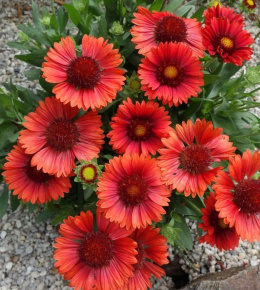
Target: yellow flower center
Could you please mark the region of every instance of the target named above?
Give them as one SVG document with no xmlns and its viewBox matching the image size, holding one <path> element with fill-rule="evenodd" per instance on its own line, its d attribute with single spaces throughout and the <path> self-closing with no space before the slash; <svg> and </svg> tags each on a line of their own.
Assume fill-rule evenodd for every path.
<svg viewBox="0 0 260 290">
<path fill-rule="evenodd" d="M 227 228 L 228 226 L 229 225 L 225 223 L 223 218 L 220 218 L 218 221 L 218 225 L 223 229 Z"/>
<path fill-rule="evenodd" d="M 248 5 L 253 6 L 254 5 L 254 1 L 251 0 L 247 0 Z"/>
<path fill-rule="evenodd" d="M 92 181 L 94 178 L 96 173 L 93 167 L 91 166 L 86 166 L 88 167 L 83 168 L 82 173 L 82 175 L 86 181 Z"/>
<path fill-rule="evenodd" d="M 134 130 L 134 134 L 138 137 L 141 137 L 145 135 L 147 130 L 146 131 L 146 127 L 143 125 L 140 124 L 136 126 Z"/>
<path fill-rule="evenodd" d="M 177 77 L 178 75 L 178 70 L 175 66 L 171 65 L 167 66 L 164 70 L 164 76 L 169 79 L 173 79 Z"/>
<path fill-rule="evenodd" d="M 128 187 L 127 189 L 127 193 L 128 195 L 133 197 L 134 196 L 138 196 L 140 193 L 140 187 L 136 185 L 130 185 L 129 189 Z"/>
<path fill-rule="evenodd" d="M 222 37 L 220 41 L 221 45 L 225 48 L 228 49 L 232 49 L 234 47 L 234 43 L 233 40 L 228 37 Z"/>
</svg>

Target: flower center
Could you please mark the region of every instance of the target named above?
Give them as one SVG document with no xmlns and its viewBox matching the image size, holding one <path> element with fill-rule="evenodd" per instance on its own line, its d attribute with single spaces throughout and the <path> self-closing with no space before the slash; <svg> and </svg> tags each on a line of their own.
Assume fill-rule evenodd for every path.
<svg viewBox="0 0 260 290">
<path fill-rule="evenodd" d="M 231 38 L 226 36 L 223 36 L 219 38 L 217 42 L 218 43 L 217 46 L 217 52 L 221 54 L 225 53 L 229 53 L 233 51 L 235 43 L 234 42 Z"/>
<path fill-rule="evenodd" d="M 98 62 L 89 57 L 81 56 L 71 61 L 67 69 L 67 73 L 68 81 L 74 85 L 76 87 L 82 88 L 85 89 L 90 89 L 94 88 L 100 79 L 101 75 L 101 70 L 99 65 Z"/>
<path fill-rule="evenodd" d="M 87 165 L 83 165 L 80 170 L 79 175 L 82 181 L 89 184 L 93 183 L 96 179 L 98 175 L 98 173 L 96 168 L 93 164 L 89 164 Z"/>
<path fill-rule="evenodd" d="M 165 43 L 166 42 L 175 42 L 173 41 L 180 42 L 184 42 L 186 39 L 187 34 L 187 30 L 185 22 L 179 17 L 177 17 L 173 15 L 163 17 L 160 21 L 158 21 L 154 32 L 156 41 L 159 42 Z"/>
<path fill-rule="evenodd" d="M 89 266 L 93 268 L 101 268 L 108 265 L 114 254 L 113 251 L 113 242 L 108 236 L 108 235 L 103 232 L 90 232 L 92 233 L 87 233 L 79 248 L 79 255 L 82 262 Z"/>
<path fill-rule="evenodd" d="M 133 265 L 134 269 L 134 271 L 139 270 L 141 267 L 142 269 L 143 264 L 145 260 L 145 252 L 144 248 L 140 242 L 138 242 L 137 251 L 138 252 L 136 256 L 134 257 L 137 259 L 137 263 Z"/>
<path fill-rule="evenodd" d="M 42 170 L 37 170 L 36 166 L 31 167 L 30 162 L 32 160 L 29 160 L 27 166 L 25 168 L 26 173 L 28 178 L 31 180 L 35 183 L 41 183 L 45 182 L 47 183 L 52 177 L 52 176 L 46 173 L 42 172 Z"/>
<path fill-rule="evenodd" d="M 238 206 L 243 213 L 251 214 L 255 214 L 260 212 L 260 180 L 243 180 L 237 184 L 234 191 L 234 200 L 233 198 L 234 203 Z"/>
<path fill-rule="evenodd" d="M 147 186 L 145 181 L 138 175 L 131 175 L 133 176 L 128 176 L 121 181 L 118 188 L 120 199 L 127 205 L 132 205 L 134 206 L 141 203 L 145 200 L 147 193 Z"/>
<path fill-rule="evenodd" d="M 223 218 L 219 218 L 218 220 L 218 224 L 222 229 L 226 229 L 228 226 L 229 225 L 225 223 Z"/>
<path fill-rule="evenodd" d="M 229 225 L 225 223 L 223 218 L 219 218 L 218 216 L 219 212 L 215 211 L 210 215 L 210 222 L 211 224 L 214 228 L 214 230 L 216 233 L 221 232 L 226 229 L 229 228 Z"/>
<path fill-rule="evenodd" d="M 136 91 L 140 90 L 141 86 L 141 85 L 140 81 L 139 81 L 135 79 L 133 80 L 132 80 L 130 84 L 131 90 Z"/>
<path fill-rule="evenodd" d="M 255 4 L 254 1 L 250 0 L 247 0 L 247 4 L 251 6 L 253 6 Z"/>
<path fill-rule="evenodd" d="M 131 120 L 131 124 L 128 127 L 128 134 L 132 140 L 146 140 L 150 135 L 150 125 L 148 121 L 142 120 L 137 119 L 135 120 Z"/>
<path fill-rule="evenodd" d="M 207 171 L 212 159 L 211 156 L 210 151 L 207 147 L 195 144 L 192 144 L 184 149 L 180 154 L 180 158 L 179 159 L 181 167 L 182 168 L 190 173 L 195 174 L 201 174 Z"/>
<path fill-rule="evenodd" d="M 46 136 L 47 144 L 55 150 L 60 151 L 66 151 L 72 148 L 78 140 L 79 134 L 77 127 L 71 120 L 68 120 L 64 118 L 58 118 L 56 119 L 50 123 L 45 132 Z"/>
<path fill-rule="evenodd" d="M 172 87 L 174 87 L 178 85 L 182 80 L 182 74 L 183 76 L 181 69 L 177 67 L 178 66 L 171 64 L 167 64 L 169 65 L 165 65 L 158 68 L 156 76 L 157 76 L 157 80 L 162 84 L 160 85 L 166 85 Z"/>
</svg>

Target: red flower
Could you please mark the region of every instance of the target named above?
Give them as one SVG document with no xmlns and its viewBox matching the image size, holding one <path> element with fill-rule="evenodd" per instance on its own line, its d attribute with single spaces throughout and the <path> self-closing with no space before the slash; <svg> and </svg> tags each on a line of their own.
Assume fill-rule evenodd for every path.
<svg viewBox="0 0 260 290">
<path fill-rule="evenodd" d="M 74 119 L 79 111 L 79 108 L 72 108 L 69 104 L 65 105 L 53 97 L 52 98 L 46 97 L 45 102 L 40 101 L 36 111 L 31 113 L 25 118 L 26 122 L 23 124 L 27 129 L 20 132 L 20 141 L 27 154 L 34 154 L 31 160 L 31 166 L 36 166 L 39 171 L 41 168 L 44 173 L 55 174 L 59 177 L 62 176 L 68 176 L 75 165 L 74 163 L 75 157 L 79 160 L 90 160 L 98 156 L 103 143 L 103 130 L 101 129 L 102 123 L 97 112 L 90 111 L 75 120 Z"/>
<path fill-rule="evenodd" d="M 191 194 L 193 198 L 197 195 L 202 196 L 206 190 L 208 185 L 212 183 L 217 173 L 222 167 L 211 168 L 213 162 L 219 162 L 228 159 L 231 154 L 235 151 L 235 147 L 232 147 L 232 143 L 228 141 L 228 136 L 224 135 L 221 135 L 222 129 L 220 128 L 213 129 L 212 121 L 207 123 L 205 119 L 201 120 L 197 119 L 194 126 L 190 120 L 186 123 L 182 121 L 182 125 L 176 125 L 176 130 L 170 133 L 170 139 L 163 138 L 162 141 L 166 148 L 160 149 L 159 152 L 161 156 L 158 157 L 160 166 L 168 185 L 170 185 L 180 193 L 184 192 L 185 196 L 189 196 Z"/>
<path fill-rule="evenodd" d="M 108 43 L 101 37 L 97 39 L 92 36 L 84 35 L 82 41 L 82 56 L 77 56 L 73 41 L 69 36 L 61 39 L 61 43 L 54 43 L 54 49 L 50 48 L 49 52 L 47 53 L 48 57 L 44 57 L 47 62 L 43 62 L 43 77 L 48 82 L 58 84 L 52 89 L 58 99 L 65 104 L 69 103 L 72 107 L 76 106 L 85 110 L 98 108 L 105 106 L 115 98 L 118 91 L 122 89 L 123 82 L 125 79 L 122 75 L 124 74 L 124 70 L 117 68 L 122 62 L 121 56 L 116 49 L 112 49 L 113 45 Z"/>
<path fill-rule="evenodd" d="M 255 1 L 253 0 L 243 0 L 243 4 L 248 8 L 251 9 L 251 10 L 256 8 L 257 6 Z"/>
<path fill-rule="evenodd" d="M 227 19 L 218 18 L 213 17 L 211 21 L 211 25 L 206 25 L 202 32 L 203 38 L 203 43 L 207 49 L 210 55 L 217 55 L 222 58 L 224 62 L 228 63 L 232 63 L 238 66 L 241 66 L 244 60 L 249 60 L 253 52 L 251 47 L 247 47 L 252 44 L 254 41 L 250 34 L 247 31 L 243 30 L 243 24 L 236 22 L 231 22 Z"/>
<path fill-rule="evenodd" d="M 136 48 L 139 49 L 139 53 L 145 55 L 150 52 L 151 48 L 158 46 L 158 43 L 173 42 L 181 42 L 186 44 L 192 51 L 195 56 L 200 57 L 204 56 L 202 41 L 201 30 L 201 23 L 196 21 L 195 19 L 188 19 L 182 18 L 166 11 L 162 12 L 153 11 L 153 14 L 147 9 L 143 7 L 139 6 L 138 8 L 138 12 L 133 14 L 135 17 L 132 21 L 135 25 L 130 31 L 133 36 L 132 41 L 133 43 L 137 44 Z"/>
<path fill-rule="evenodd" d="M 169 255 L 168 251 L 167 240 L 163 235 L 159 235 L 160 228 L 153 229 L 152 225 L 147 227 L 139 229 L 134 231 L 130 236 L 133 240 L 137 242 L 138 247 L 137 248 L 138 253 L 136 259 L 137 257 L 137 263 L 133 265 L 134 267 L 134 277 L 129 278 L 128 282 L 121 289 L 128 290 L 145 290 L 152 287 L 151 283 L 149 280 L 151 277 L 153 275 L 160 279 L 162 275 L 166 275 L 165 274 L 164 270 L 157 265 L 169 264 L 167 257 Z"/>
<path fill-rule="evenodd" d="M 197 97 L 197 92 L 201 91 L 200 87 L 204 84 L 201 64 L 197 57 L 193 56 L 190 49 L 184 43 L 173 43 L 161 43 L 157 48 L 153 48 L 149 54 L 143 59 L 138 70 L 139 77 L 142 85 L 141 89 L 145 91 L 145 95 L 150 99 L 155 99 L 156 97 L 165 104 L 178 106 L 179 104 L 186 103 L 191 96 Z"/>
<path fill-rule="evenodd" d="M 213 18 L 217 18 L 217 19 L 221 18 L 223 19 L 227 19 L 231 22 L 238 22 L 242 25 L 244 25 L 244 19 L 241 14 L 237 14 L 233 11 L 235 10 L 228 7 L 221 7 L 219 4 L 215 7 L 211 7 L 204 11 L 203 16 L 204 14 L 205 20 L 205 25 L 211 25 L 211 21 Z"/>
<path fill-rule="evenodd" d="M 74 290 L 80 289 L 84 290 L 91 289 L 110 289 L 115 290 L 122 286 L 123 283 L 128 281 L 128 278 L 133 276 L 133 266 L 137 261 L 135 257 L 137 253 L 135 249 L 137 245 L 133 240 L 127 237 L 132 232 L 120 227 L 117 223 L 112 223 L 105 219 L 99 211 L 97 211 L 96 219 L 97 223 L 97 230 L 94 230 L 93 223 L 93 214 L 89 211 L 85 213 L 82 212 L 76 217 L 69 216 L 60 227 L 59 232 L 62 236 L 55 239 L 56 243 L 54 246 L 56 249 L 54 253 L 54 259 L 58 261 L 54 264 L 58 270 L 60 275 L 64 275 L 64 280 L 71 280 L 69 285 L 76 288 Z"/>
<path fill-rule="evenodd" d="M 226 223 L 224 219 L 218 217 L 219 213 L 215 208 L 216 199 L 214 194 L 210 192 L 210 195 L 204 200 L 206 209 L 201 209 L 203 216 L 202 218 L 203 222 L 197 226 L 202 229 L 206 234 L 198 239 L 200 243 L 206 242 L 212 246 L 216 246 L 220 251 L 225 250 L 229 250 L 233 249 L 238 246 L 239 242 L 239 237 L 234 227 L 230 227 L 228 223 Z"/>
<path fill-rule="evenodd" d="M 163 147 L 161 140 L 162 137 L 168 137 L 171 129 L 170 124 L 171 124 L 170 117 L 163 107 L 159 107 L 159 104 L 151 101 L 147 103 L 143 100 L 141 104 L 137 101 L 134 105 L 129 97 L 118 109 L 116 115 L 112 118 L 112 122 L 109 123 L 112 129 L 107 136 L 111 139 L 109 143 L 119 154 L 126 153 L 130 154 L 135 153 L 147 155 L 152 154 L 154 155 L 159 148 Z"/>
<path fill-rule="evenodd" d="M 32 155 L 27 155 L 19 142 L 10 153 L 6 157 L 7 161 L 4 165 L 2 174 L 4 177 L 5 182 L 9 185 L 9 189 L 12 190 L 14 195 L 18 195 L 18 199 L 22 199 L 25 203 L 29 201 L 33 204 L 37 203 L 39 204 L 48 202 L 52 199 L 57 200 L 61 197 L 64 197 L 64 193 L 68 193 L 71 186 L 69 178 L 65 177 L 58 177 L 44 173 L 42 170 L 37 170 L 35 166 L 31 166 Z"/>
<path fill-rule="evenodd" d="M 166 213 L 163 206 L 168 206 L 170 192 L 161 179 L 161 172 L 156 159 L 153 159 L 149 156 L 134 154 L 130 155 L 125 153 L 125 155 L 112 158 L 105 167 L 105 171 L 100 178 L 98 183 L 97 194 L 99 200 L 96 205 L 105 213 L 105 217 L 113 221 L 119 222 L 121 227 L 126 226 L 127 229 L 145 227 L 153 221 L 159 222 L 162 218 L 161 215 Z"/>
<path fill-rule="evenodd" d="M 229 222 L 231 227 L 235 226 L 237 232 L 243 240 L 246 239 L 251 243 L 255 238 L 260 241 L 260 178 L 256 179 L 252 178 L 254 174 L 259 171 L 260 165 L 260 153 L 256 151 L 253 155 L 248 149 L 242 156 L 238 155 L 230 159 L 229 174 L 228 174 L 223 171 L 219 172 L 215 183 L 212 187 L 215 191 L 216 195 L 216 210 L 220 212 L 219 217 L 224 219 Z"/>
</svg>

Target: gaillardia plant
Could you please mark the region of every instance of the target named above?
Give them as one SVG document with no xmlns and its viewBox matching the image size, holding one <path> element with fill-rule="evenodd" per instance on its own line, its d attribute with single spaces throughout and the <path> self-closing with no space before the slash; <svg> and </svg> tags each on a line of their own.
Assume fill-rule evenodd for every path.
<svg viewBox="0 0 260 290">
<path fill-rule="evenodd" d="M 90 1 L 82 0 L 80 5 L 75 1 L 61 6 L 43 19 L 35 3 L 32 4 L 34 27 L 30 24 L 19 26 L 24 34 L 19 41 L 11 42 L 9 46 L 26 51 L 16 57 L 36 67 L 25 74 L 38 83 L 37 90 L 30 90 L 11 83 L 2 84 L 6 90 L 0 90 L 0 139 L 0 150 L 1 178 L 5 185 L 0 201 L 0 217 L 3 217 L 11 191 L 11 207 L 13 211 L 20 205 L 31 210 L 39 209 L 38 221 L 45 221 L 46 216 L 52 218 L 52 225 L 60 224 L 59 234 L 54 243 L 55 268 L 76 289 L 114 290 L 118 289 L 141 290 L 151 287 L 151 276 L 161 278 L 165 273 L 162 266 L 169 263 L 169 246 L 176 253 L 184 254 L 192 248 L 193 242 L 206 243 L 217 247 L 220 251 L 233 249 L 238 245 L 239 239 L 260 240 L 259 202 L 260 186 L 259 176 L 260 160 L 260 119 L 249 110 L 260 105 L 255 99 L 260 77 L 259 66 L 243 68 L 252 57 L 254 39 L 246 29 L 243 15 L 231 8 L 218 4 L 212 7 L 195 9 L 193 2 L 180 1 L 144 0 L 125 1 L 109 0 Z M 198 226 L 197 235 L 190 236 L 186 218 L 192 219 Z M 247 6 L 255 1 L 244 1 Z"/>
</svg>

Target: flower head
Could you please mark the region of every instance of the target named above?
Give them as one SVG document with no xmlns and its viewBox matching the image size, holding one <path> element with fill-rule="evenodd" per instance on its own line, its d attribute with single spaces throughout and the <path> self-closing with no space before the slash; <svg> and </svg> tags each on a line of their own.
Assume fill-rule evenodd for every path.
<svg viewBox="0 0 260 290">
<path fill-rule="evenodd" d="M 6 157 L 7 161 L 4 165 L 2 174 L 4 177 L 5 182 L 9 185 L 9 189 L 13 190 L 13 194 L 18 196 L 18 199 L 22 199 L 25 203 L 29 201 L 33 204 L 38 203 L 38 204 L 50 202 L 52 199 L 57 200 L 61 197 L 64 197 L 64 193 L 68 193 L 71 186 L 70 181 L 68 177 L 58 177 L 45 173 L 41 170 L 37 170 L 36 166 L 31 166 L 31 160 L 33 156 L 25 153 L 25 151 L 19 142 L 10 153 Z"/>
<path fill-rule="evenodd" d="M 213 128 L 212 122 L 204 120 L 197 119 L 194 125 L 190 119 L 186 123 L 182 121 L 182 125 L 176 125 L 176 129 L 171 132 L 169 139 L 163 138 L 162 141 L 166 148 L 159 149 L 160 156 L 158 157 L 159 161 L 159 165 L 167 182 L 166 184 L 170 185 L 180 193 L 184 192 L 185 196 L 192 195 L 193 198 L 197 195 L 202 196 L 206 190 L 208 185 L 210 185 L 215 178 L 217 171 L 223 168 L 220 166 L 212 169 L 212 163 L 227 159 L 232 155 L 236 148 L 232 147 L 232 143 L 228 141 L 228 136 L 224 135 L 221 135 L 222 129 L 220 128 Z"/>
<path fill-rule="evenodd" d="M 206 242 L 212 246 L 216 246 L 220 251 L 225 250 L 229 250 L 233 249 L 238 246 L 239 241 L 239 237 L 234 227 L 230 227 L 228 223 L 226 223 L 224 219 L 218 217 L 219 213 L 215 208 L 216 199 L 214 194 L 210 192 L 210 195 L 204 200 L 205 204 L 205 208 L 201 209 L 203 216 L 202 218 L 203 222 L 197 226 L 207 233 L 198 239 L 200 243 Z"/>
<path fill-rule="evenodd" d="M 256 8 L 257 6 L 255 1 L 253 0 L 243 0 L 243 5 L 247 7 L 248 9 L 252 10 Z"/>
<path fill-rule="evenodd" d="M 150 53 L 146 55 L 139 67 L 138 72 L 139 78 L 141 79 L 142 89 L 147 97 L 150 99 L 158 98 L 158 100 L 162 100 L 163 104 L 167 104 L 170 106 L 178 106 L 179 104 L 186 103 L 191 96 L 197 97 L 197 93 L 201 91 L 200 87 L 204 84 L 201 64 L 197 57 L 193 56 L 191 51 L 184 43 L 162 43 L 157 47 L 152 49 Z"/>
<path fill-rule="evenodd" d="M 227 19 L 231 22 L 230 23 L 234 22 L 238 22 L 242 25 L 244 25 L 244 19 L 241 14 L 236 14 L 234 10 L 229 7 L 221 7 L 221 5 L 219 3 L 215 8 L 214 6 L 206 10 L 205 9 L 203 14 L 205 18 L 205 25 L 211 25 L 211 20 L 214 18 L 219 19 L 219 18 L 223 19 Z"/>
<path fill-rule="evenodd" d="M 134 266 L 134 276 L 130 278 L 126 284 L 121 289 L 128 290 L 138 289 L 141 290 L 145 290 L 152 287 L 151 283 L 149 280 L 151 277 L 153 275 L 160 279 L 162 275 L 166 275 L 164 271 L 160 266 L 164 264 L 168 264 L 169 262 L 167 258 L 169 254 L 168 252 L 167 239 L 163 236 L 159 234 L 160 229 L 155 227 L 155 229 L 151 226 L 144 228 L 136 229 L 129 237 L 137 242 L 137 249 L 138 253 L 136 257 L 138 262 L 132 266 Z"/>
<path fill-rule="evenodd" d="M 201 24 L 194 19 L 186 19 L 173 14 L 166 11 L 162 12 L 153 11 L 153 14 L 147 9 L 143 7 L 139 6 L 138 8 L 138 12 L 134 13 L 135 18 L 132 21 L 135 25 L 130 31 L 133 36 L 132 41 L 133 43 L 137 44 L 136 48 L 139 49 L 139 53 L 145 55 L 150 52 L 151 49 L 158 46 L 158 43 L 175 42 L 181 42 L 186 44 L 192 51 L 195 56 L 200 57 L 204 56 L 202 41 L 201 30 Z"/>
<path fill-rule="evenodd" d="M 219 217 L 224 219 L 229 223 L 231 227 L 235 227 L 238 234 L 241 236 L 242 240 L 246 239 L 250 242 L 253 242 L 255 238 L 260 242 L 260 178 L 256 179 L 252 176 L 260 170 L 260 154 L 257 150 L 253 154 L 248 150 L 242 154 L 242 158 L 239 154 L 231 158 L 230 157 L 229 174 L 223 171 L 219 172 L 215 183 L 212 187 L 216 194 L 216 210 L 219 211 Z"/>
<path fill-rule="evenodd" d="M 83 108 L 85 110 L 98 108 L 105 106 L 115 98 L 118 91 L 122 89 L 124 79 L 124 70 L 117 68 L 122 61 L 117 49 L 112 49 L 113 45 L 108 43 L 101 37 L 97 39 L 92 36 L 84 35 L 82 41 L 82 56 L 77 56 L 73 41 L 69 36 L 61 39 L 61 43 L 55 43 L 54 48 L 50 48 L 42 68 L 43 76 L 47 82 L 58 84 L 53 88 L 53 92 L 59 100 L 65 104 L 69 103 L 73 107 Z"/>
<path fill-rule="evenodd" d="M 94 229 L 93 222 L 93 214 L 89 211 L 87 212 L 81 212 L 80 215 L 75 217 L 69 216 L 60 227 L 59 232 L 62 236 L 55 239 L 56 243 L 54 245 L 55 250 L 54 255 L 54 259 L 58 261 L 54 264 L 58 270 L 60 275 L 64 275 L 64 280 L 70 280 L 70 286 L 75 288 L 75 290 L 82 289 L 110 289 L 115 290 L 121 287 L 124 282 L 127 282 L 129 277 L 133 276 L 133 266 L 137 261 L 135 257 L 137 253 L 135 249 L 137 245 L 133 240 L 126 236 L 132 233 L 123 228 L 120 228 L 118 224 L 110 222 L 97 210 L 96 218 L 97 230 Z"/>
<path fill-rule="evenodd" d="M 101 129 L 102 123 L 97 112 L 90 111 L 78 118 L 75 118 L 79 110 L 78 108 L 72 108 L 69 104 L 65 105 L 55 98 L 51 98 L 47 97 L 44 102 L 40 101 L 36 111 L 31 113 L 25 117 L 26 122 L 22 124 L 27 128 L 20 132 L 20 141 L 27 154 L 33 154 L 31 161 L 31 166 L 36 166 L 37 170 L 42 169 L 43 173 L 53 174 L 59 176 L 68 176 L 75 165 L 74 163 L 75 157 L 79 160 L 90 160 L 98 156 L 103 143 L 103 130 Z"/>
<path fill-rule="evenodd" d="M 106 164 L 105 169 L 98 183 L 97 192 L 98 199 L 97 206 L 105 213 L 105 217 L 113 221 L 119 222 L 122 227 L 126 226 L 127 229 L 145 227 L 153 221 L 159 222 L 162 218 L 161 215 L 166 213 L 163 207 L 168 205 L 170 193 L 169 190 L 161 179 L 161 172 L 156 159 L 153 159 L 149 156 L 134 154 L 133 155 L 125 154 L 123 156 L 115 157 L 109 161 L 109 164 Z"/>
<path fill-rule="evenodd" d="M 110 123 L 112 129 L 107 136 L 111 138 L 110 143 L 119 154 L 126 153 L 130 154 L 135 153 L 147 155 L 152 154 L 154 155 L 159 148 L 163 147 L 161 140 L 162 137 L 168 137 L 171 129 L 170 124 L 170 117 L 163 107 L 159 107 L 159 104 L 151 101 L 147 103 L 143 100 L 142 103 L 136 102 L 134 105 L 129 97 L 122 105 L 120 105 L 115 115 Z"/>
<path fill-rule="evenodd" d="M 252 48 L 248 46 L 254 43 L 254 41 L 250 34 L 247 31 L 243 30 L 243 25 L 239 22 L 231 22 L 227 19 L 213 17 L 211 20 L 210 25 L 206 25 L 202 32 L 203 38 L 203 43 L 207 49 L 210 55 L 216 55 L 223 59 L 224 62 L 228 63 L 232 63 L 238 66 L 241 66 L 243 61 L 251 59 L 252 52 Z"/>
</svg>

